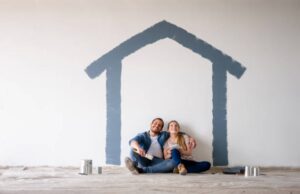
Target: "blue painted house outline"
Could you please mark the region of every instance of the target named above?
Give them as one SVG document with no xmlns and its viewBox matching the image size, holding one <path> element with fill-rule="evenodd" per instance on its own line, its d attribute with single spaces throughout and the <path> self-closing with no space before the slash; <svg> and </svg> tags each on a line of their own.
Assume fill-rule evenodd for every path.
<svg viewBox="0 0 300 194">
<path fill-rule="evenodd" d="M 166 21 L 162 21 L 133 36 L 102 56 L 87 67 L 85 71 L 90 78 L 94 78 L 106 71 L 106 92 L 107 110 L 106 141 L 106 163 L 111 164 L 120 164 L 121 146 L 121 83 L 122 61 L 123 59 L 143 47 L 165 38 L 170 38 L 184 47 L 189 49 L 212 62 L 212 69 L 213 111 L 213 154 L 213 165 L 228 165 L 227 134 L 227 112 L 226 108 L 227 102 L 227 72 L 239 79 L 246 70 L 241 64 L 204 41 L 183 29 L 173 24 Z"/>
</svg>

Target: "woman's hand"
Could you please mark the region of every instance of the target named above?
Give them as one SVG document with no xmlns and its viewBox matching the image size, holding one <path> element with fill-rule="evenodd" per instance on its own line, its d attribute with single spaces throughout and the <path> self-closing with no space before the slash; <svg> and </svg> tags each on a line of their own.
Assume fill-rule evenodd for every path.
<svg viewBox="0 0 300 194">
<path fill-rule="evenodd" d="M 165 148 L 164 151 L 164 158 L 166 159 L 170 159 L 171 157 L 171 150 L 173 150 L 169 147 L 167 148 Z"/>
</svg>

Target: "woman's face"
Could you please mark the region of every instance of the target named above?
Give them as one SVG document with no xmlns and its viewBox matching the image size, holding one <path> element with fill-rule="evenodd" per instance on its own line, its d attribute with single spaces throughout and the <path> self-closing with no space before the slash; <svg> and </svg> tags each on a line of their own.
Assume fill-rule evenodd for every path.
<svg viewBox="0 0 300 194">
<path fill-rule="evenodd" d="M 169 124 L 169 128 L 168 129 L 170 133 L 177 134 L 178 133 L 180 129 L 178 124 L 176 122 L 172 122 Z"/>
</svg>

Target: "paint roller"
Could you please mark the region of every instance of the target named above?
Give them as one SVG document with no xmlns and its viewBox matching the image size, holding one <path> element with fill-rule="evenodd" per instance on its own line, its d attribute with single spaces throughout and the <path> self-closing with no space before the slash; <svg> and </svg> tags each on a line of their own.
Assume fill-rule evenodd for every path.
<svg viewBox="0 0 300 194">
<path fill-rule="evenodd" d="M 154 159 L 153 158 L 153 156 L 149 154 L 145 154 L 145 156 L 144 157 L 150 160 Z M 138 150 L 135 148 L 133 148 L 133 151 L 136 153 L 138 153 Z"/>
</svg>

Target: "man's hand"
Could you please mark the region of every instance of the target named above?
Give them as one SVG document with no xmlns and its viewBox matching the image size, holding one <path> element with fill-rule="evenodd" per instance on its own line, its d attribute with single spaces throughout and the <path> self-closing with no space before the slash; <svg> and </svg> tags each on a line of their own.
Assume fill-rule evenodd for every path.
<svg viewBox="0 0 300 194">
<path fill-rule="evenodd" d="M 196 140 L 194 138 L 190 137 L 189 138 L 189 145 L 188 145 L 191 150 L 195 148 L 196 148 Z"/>
<path fill-rule="evenodd" d="M 140 147 L 138 142 L 134 141 L 132 141 L 130 145 L 135 153 L 136 153 L 142 156 L 143 157 L 145 157 L 145 150 Z"/>
<path fill-rule="evenodd" d="M 133 148 L 133 151 L 137 153 L 143 157 L 145 157 L 146 154 L 144 149 L 143 149 L 139 147 L 135 148 Z"/>
</svg>

